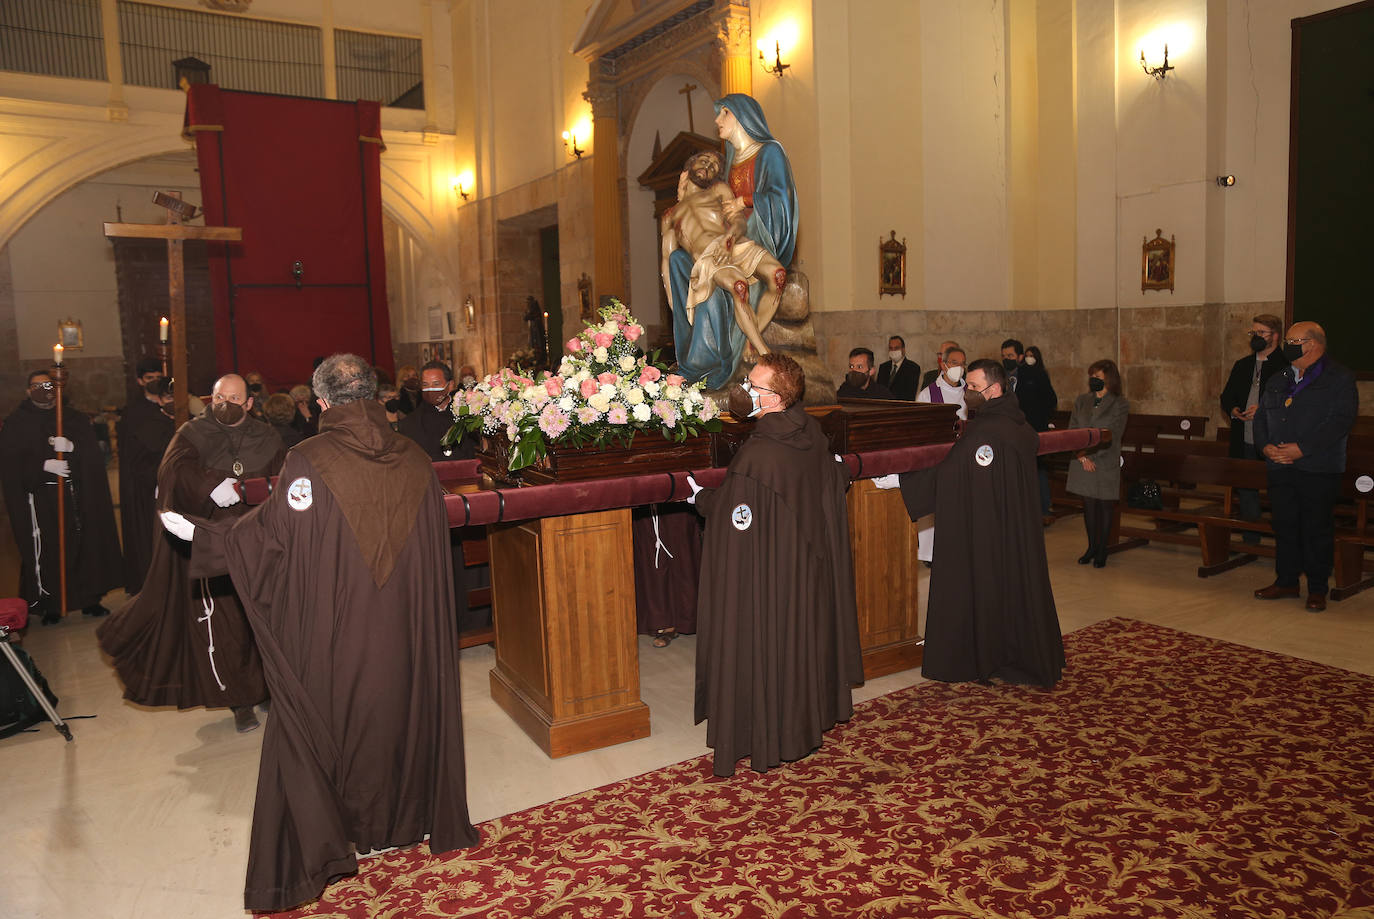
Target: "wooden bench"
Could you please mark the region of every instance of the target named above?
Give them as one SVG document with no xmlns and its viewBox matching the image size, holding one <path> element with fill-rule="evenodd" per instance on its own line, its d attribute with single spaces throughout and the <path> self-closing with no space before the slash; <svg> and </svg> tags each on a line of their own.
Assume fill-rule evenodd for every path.
<svg viewBox="0 0 1374 919">
<path fill-rule="evenodd" d="M 1342 482 L 1342 496 L 1353 503 L 1353 518 L 1348 525 L 1339 527 L 1335 536 L 1333 582 L 1329 597 L 1334 600 L 1341 600 L 1374 586 L 1374 575 L 1366 571 L 1365 550 L 1374 546 L 1374 533 L 1370 521 L 1370 504 L 1374 496 L 1374 450 L 1347 450 L 1346 472 Z"/>
<path fill-rule="evenodd" d="M 1268 481 L 1264 463 L 1201 453 L 1175 452 L 1170 447 L 1162 451 L 1122 453 L 1122 499 L 1117 502 L 1110 553 L 1145 545 L 1152 541 L 1199 546 L 1203 558 L 1197 576 L 1208 577 L 1249 563 L 1262 555 L 1272 557 L 1273 547 L 1246 544 L 1232 545 L 1232 533 L 1247 531 L 1273 535 L 1269 520 L 1247 520 L 1235 515 L 1234 490 L 1240 488 L 1264 489 Z M 1124 500 L 1131 484 L 1143 479 L 1186 484 L 1208 489 L 1189 496 L 1190 503 L 1158 510 L 1129 507 Z M 1127 521 L 1138 517 L 1153 521 L 1153 527 L 1137 526 Z"/>
</svg>

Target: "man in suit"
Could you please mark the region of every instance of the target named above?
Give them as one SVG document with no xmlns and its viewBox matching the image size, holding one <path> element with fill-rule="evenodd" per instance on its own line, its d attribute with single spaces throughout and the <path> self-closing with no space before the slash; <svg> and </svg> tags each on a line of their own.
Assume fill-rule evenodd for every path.
<svg viewBox="0 0 1374 919">
<path fill-rule="evenodd" d="M 1254 460 L 1260 459 L 1254 440 L 1254 419 L 1259 406 L 1260 394 L 1273 375 L 1287 368 L 1288 363 L 1279 349 L 1283 329 L 1282 320 L 1271 314 L 1254 315 L 1246 337 L 1251 353 L 1235 362 L 1220 398 L 1221 409 L 1230 420 L 1230 457 Z M 1259 492 L 1254 489 L 1235 489 L 1239 515 L 1245 520 L 1258 520 L 1260 516 Z M 1258 543 L 1260 534 L 1247 530 L 1242 536 L 1245 542 Z"/>
<path fill-rule="evenodd" d="M 935 367 L 922 377 L 918 390 L 927 389 L 940 376 L 946 372 L 945 355 L 950 349 L 962 350 L 956 341 L 948 340 L 941 342 L 935 356 Z"/>
<path fill-rule="evenodd" d="M 1327 356 L 1325 331 L 1315 322 L 1297 322 L 1289 329 L 1282 350 L 1290 365 L 1289 371 L 1272 376 L 1262 391 L 1254 422 L 1254 445 L 1267 460 L 1268 484 L 1276 542 L 1275 583 L 1254 592 L 1257 599 L 1269 600 L 1300 595 L 1299 576 L 1306 574 L 1308 587 L 1307 610 L 1318 613 L 1326 608 L 1327 580 L 1332 567 L 1334 530 L 1333 513 L 1345 468 L 1347 438 L 1357 413 L 1358 397 L 1353 373 Z"/>
<path fill-rule="evenodd" d="M 891 390 L 896 399 L 910 401 L 915 399 L 921 377 L 920 365 L 906 359 L 904 338 L 894 335 L 889 340 L 889 359 L 881 364 L 878 371 L 877 383 Z"/>
</svg>

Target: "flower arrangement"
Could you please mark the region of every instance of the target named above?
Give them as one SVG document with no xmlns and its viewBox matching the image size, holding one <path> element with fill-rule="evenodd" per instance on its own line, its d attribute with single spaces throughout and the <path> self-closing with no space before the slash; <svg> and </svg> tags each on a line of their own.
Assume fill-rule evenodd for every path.
<svg viewBox="0 0 1374 919">
<path fill-rule="evenodd" d="M 721 430 L 716 405 L 703 395 L 705 382 L 690 383 L 657 362 L 657 353 L 645 356 L 638 344 L 645 330 L 618 300 L 599 310 L 600 323 L 588 323 L 583 331 L 566 343 L 566 352 L 556 374 L 526 375 L 508 368 L 486 378 L 469 390 L 455 394 L 452 410 L 456 422 L 445 441 L 455 440 L 464 432 L 504 433 L 510 443 L 508 469 L 515 471 L 536 463 L 546 455 L 550 444 L 577 447 L 591 445 L 601 449 L 613 443 L 629 447 L 637 433 L 659 431 L 665 439 L 681 442 L 704 431 Z"/>
</svg>

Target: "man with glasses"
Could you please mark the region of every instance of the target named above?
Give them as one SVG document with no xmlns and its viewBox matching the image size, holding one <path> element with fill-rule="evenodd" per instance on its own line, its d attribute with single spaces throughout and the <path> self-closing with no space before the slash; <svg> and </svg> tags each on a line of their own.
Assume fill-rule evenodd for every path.
<svg viewBox="0 0 1374 919">
<path fill-rule="evenodd" d="M 63 404 L 63 437 L 56 436 L 57 387 L 47 370 L 29 373 L 26 399 L 11 413 L 0 430 L 0 480 L 21 562 L 21 591 L 33 616 L 46 625 L 56 624 L 65 613 L 59 601 L 60 586 L 58 492 L 64 489 L 67 609 L 81 609 L 86 615 L 103 616 L 109 612 L 100 602 L 105 593 L 122 585 L 122 560 L 104 458 L 89 417 Z"/>
<path fill-rule="evenodd" d="M 465 436 L 454 445 L 444 446 L 442 440 L 455 423 L 450 410 L 455 386 L 452 370 L 446 363 L 431 360 L 422 367 L 420 375 L 420 403 L 416 410 L 402 418 L 397 427 L 397 431 L 418 443 L 427 453 L 432 461 L 470 459 L 476 454 L 473 439 Z"/>
<path fill-rule="evenodd" d="M 824 731 L 852 715 L 851 684 L 863 681 L 845 499 L 848 476 L 829 448 L 826 435 L 799 402 L 805 385 L 803 369 L 789 356 L 776 352 L 762 356 L 749 373 L 747 384 L 732 391 L 732 414 L 757 418 L 719 487 L 703 490 L 692 481 L 695 505 L 706 521 L 697 616 L 696 721 L 707 720 L 707 744 L 714 748 L 714 774 L 732 777 L 740 757 L 750 757 L 750 768 L 760 772 L 805 756 L 822 745 Z"/>
<path fill-rule="evenodd" d="M 1015 395 L 1010 393 L 1009 375 L 999 361 L 980 359 L 969 365 L 965 398 L 970 418 L 961 437 L 937 467 L 873 480 L 877 488 L 900 488 L 909 516 L 914 520 L 933 512 L 939 524 L 935 547 L 938 562 L 931 573 L 925 630 L 924 677 L 948 682 L 1000 680 L 1049 688 L 1059 680 L 1066 659 L 1048 572 L 1040 510 L 1037 467 L 1038 435 L 1025 420 Z"/>
<path fill-rule="evenodd" d="M 1230 420 L 1230 457 L 1254 460 L 1261 459 L 1254 442 L 1254 417 L 1259 405 L 1260 393 L 1273 375 L 1287 368 L 1288 362 L 1279 349 L 1283 326 L 1280 318 L 1271 314 L 1255 315 L 1245 336 L 1251 353 L 1235 362 L 1220 398 L 1222 411 Z M 1259 491 L 1252 489 L 1236 489 L 1239 517 L 1248 520 L 1258 520 L 1260 516 Z M 1258 543 L 1260 534 L 1246 530 L 1241 536 L 1246 543 Z"/>
<path fill-rule="evenodd" d="M 1358 399 L 1353 373 L 1327 355 L 1325 331 L 1315 322 L 1298 322 L 1290 328 L 1282 347 L 1291 369 L 1271 378 L 1264 387 L 1254 417 L 1254 444 L 1267 461 L 1268 485 L 1276 542 L 1275 583 L 1255 591 L 1255 598 L 1267 600 L 1300 596 L 1299 577 L 1306 574 L 1308 590 L 1307 611 L 1320 612 L 1325 609 L 1334 548 L 1334 508 L 1345 467 L 1347 438 L 1357 413 Z"/>
</svg>

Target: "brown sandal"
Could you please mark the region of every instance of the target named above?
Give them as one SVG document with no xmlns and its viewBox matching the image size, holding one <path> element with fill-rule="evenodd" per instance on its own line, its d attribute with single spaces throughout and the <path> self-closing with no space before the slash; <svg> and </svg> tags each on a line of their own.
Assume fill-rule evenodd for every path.
<svg viewBox="0 0 1374 919">
<path fill-rule="evenodd" d="M 654 633 L 653 646 L 657 648 L 662 648 L 667 647 L 677 636 L 675 629 L 663 629 Z"/>
</svg>

